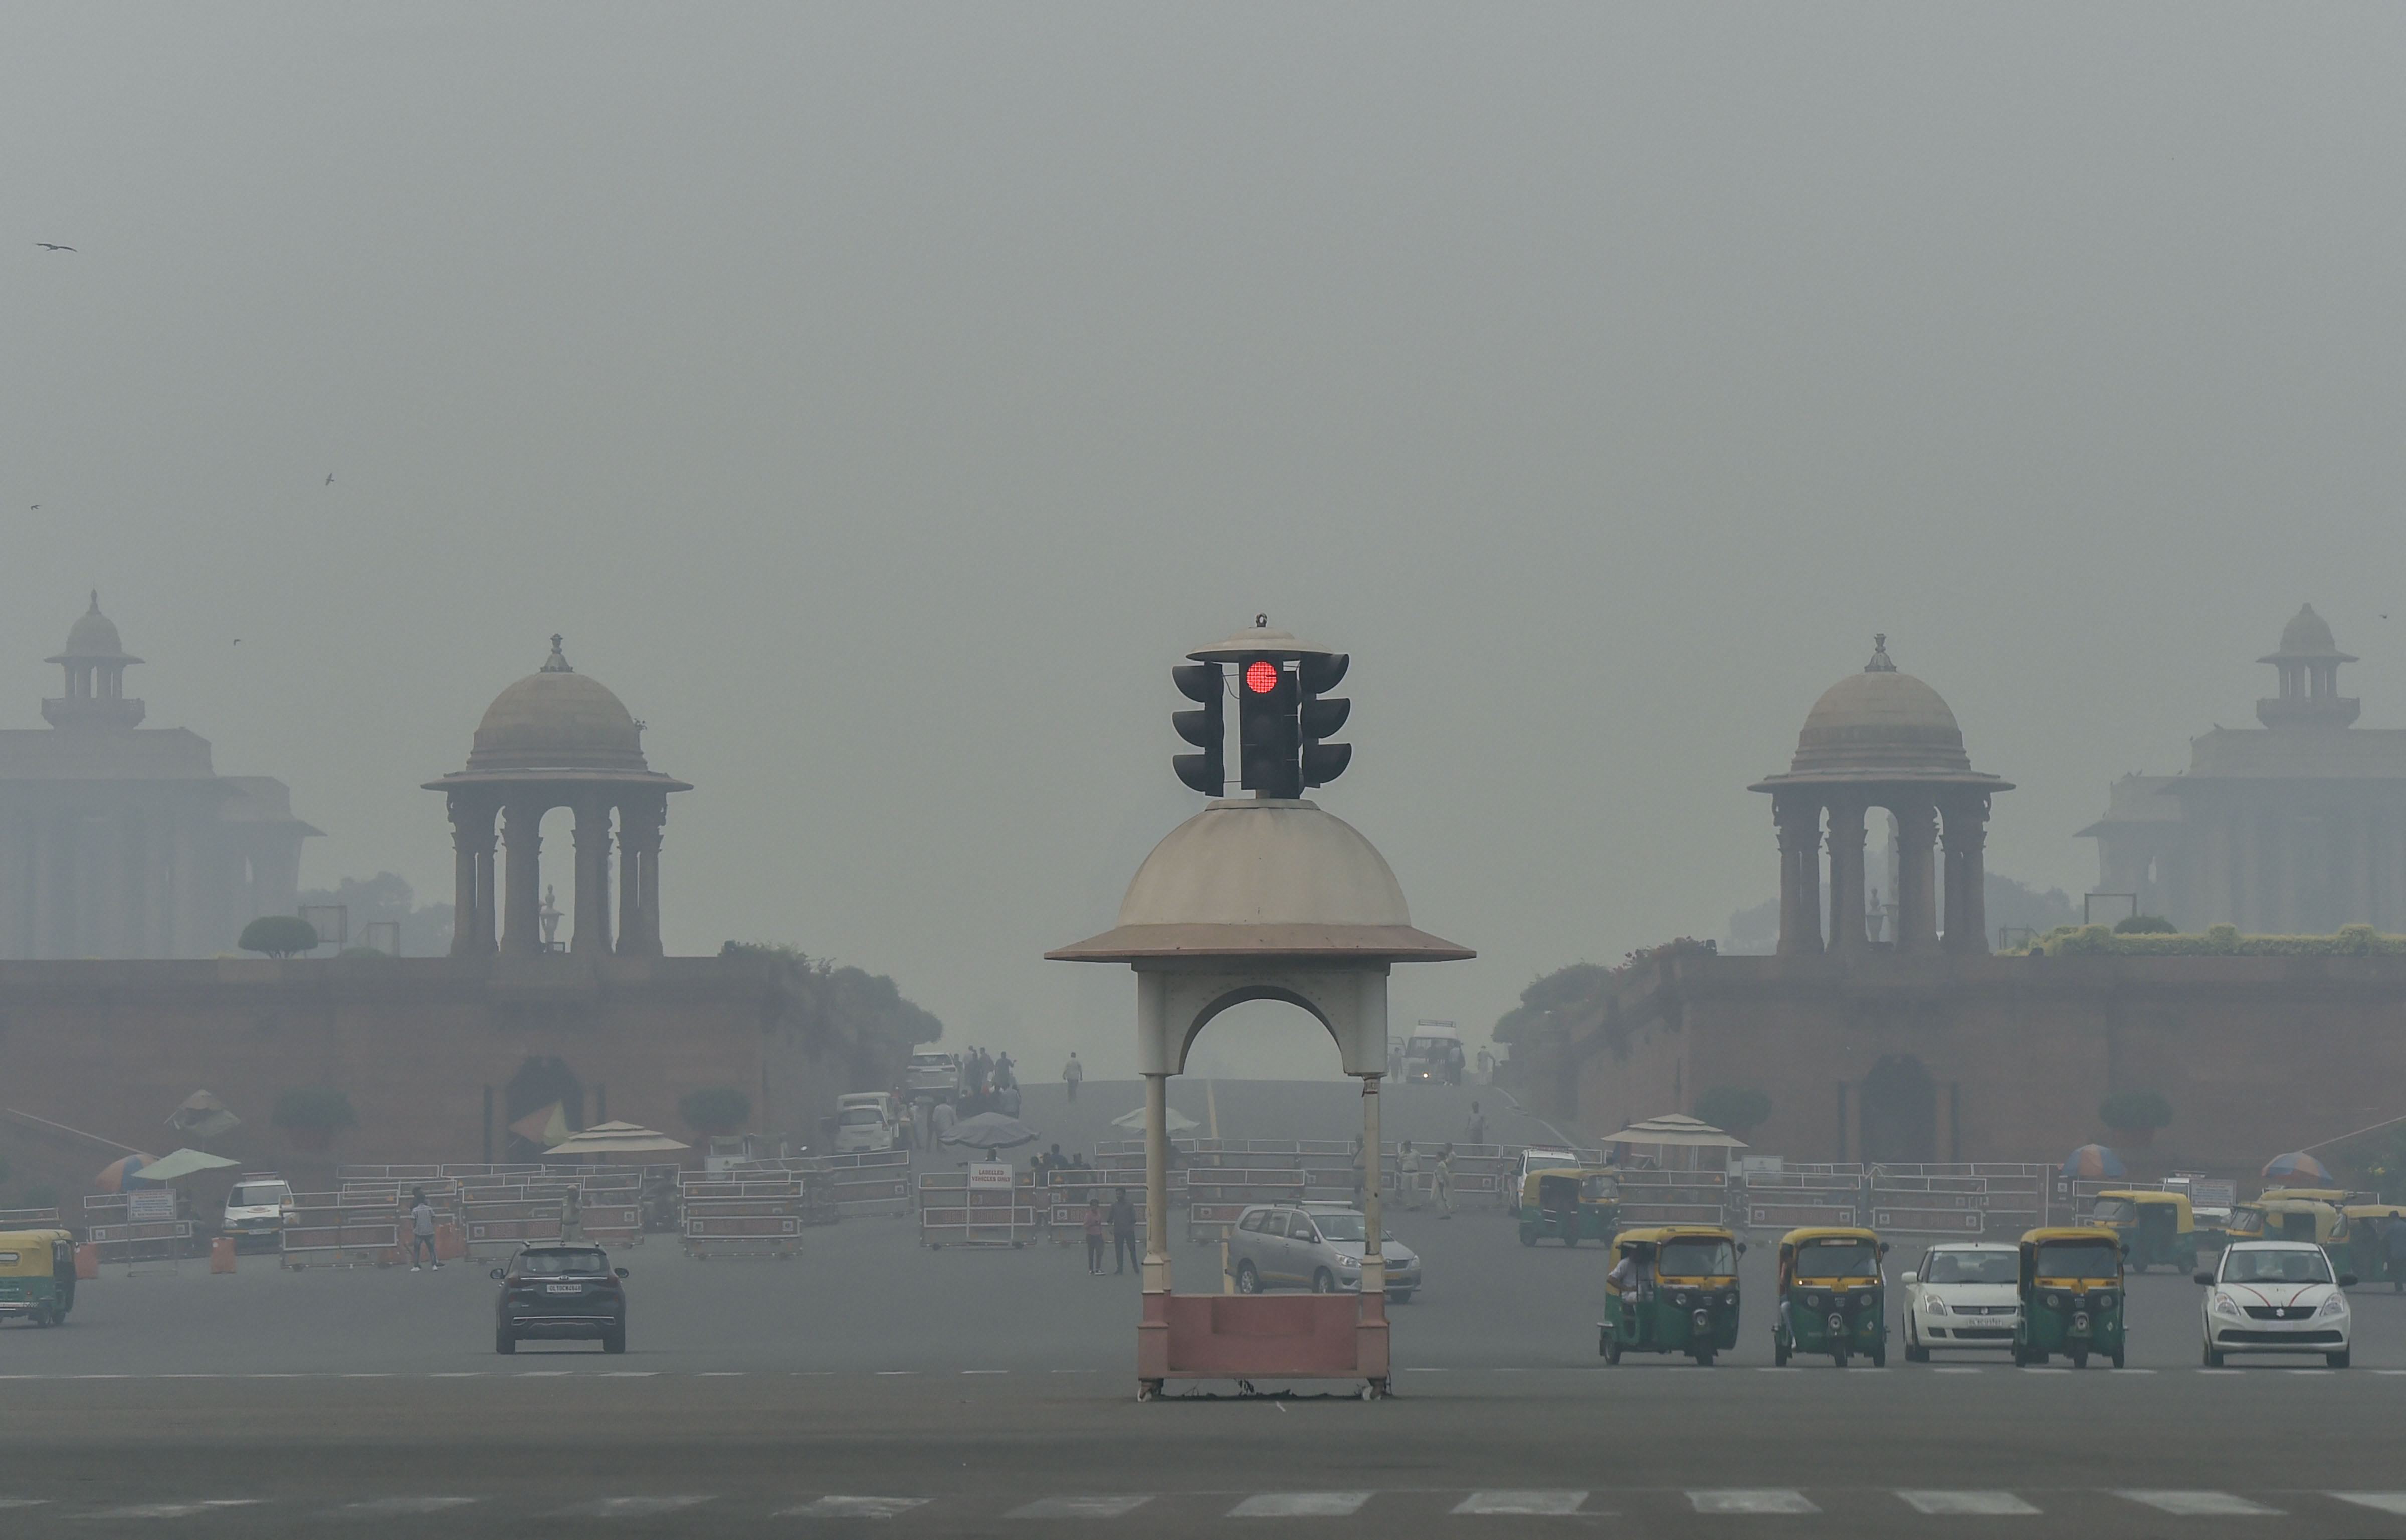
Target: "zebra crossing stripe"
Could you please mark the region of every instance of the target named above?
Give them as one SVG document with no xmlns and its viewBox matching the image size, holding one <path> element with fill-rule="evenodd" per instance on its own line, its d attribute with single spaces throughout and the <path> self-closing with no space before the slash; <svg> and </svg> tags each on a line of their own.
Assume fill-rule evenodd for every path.
<svg viewBox="0 0 2406 1540">
<path fill-rule="evenodd" d="M 1589 1494 L 1586 1491 L 1497 1491 L 1474 1492 L 1450 1511 L 1455 1515 L 1533 1516 L 1576 1516 Z"/>
<path fill-rule="evenodd" d="M 396 1496 L 347 1504 L 334 1511 L 341 1516 L 365 1518 L 414 1516 L 437 1513 L 476 1503 L 478 1498 L 460 1496 Z"/>
<path fill-rule="evenodd" d="M 1695 1512 L 1702 1514 L 1735 1515 L 1815 1514 L 1821 1511 L 1798 1491 L 1783 1489 L 1766 1490 L 1698 1490 L 1686 1492 Z"/>
<path fill-rule="evenodd" d="M 1151 1501 L 1151 1494 L 1112 1494 L 1044 1498 L 1023 1505 L 1007 1513 L 1006 1518 L 1015 1519 L 1105 1519 L 1124 1517 Z"/>
<path fill-rule="evenodd" d="M 195 1502 L 136 1505 L 100 1512 L 89 1516 L 96 1519 L 179 1519 L 202 1513 L 255 1505 L 262 1500 L 244 1499 L 240 1500 L 205 1500 Z"/>
<path fill-rule="evenodd" d="M 781 1511 L 777 1516 L 783 1518 L 891 1519 L 930 1500 L 922 1498 L 840 1495 L 824 1495 L 807 1505 Z"/>
<path fill-rule="evenodd" d="M 1263 1493 L 1250 1496 L 1230 1510 L 1226 1517 L 1241 1519 L 1292 1518 L 1341 1518 L 1352 1516 L 1370 1499 L 1370 1491 L 1319 1491 L 1313 1492 Z"/>
<path fill-rule="evenodd" d="M 2406 1517 L 2406 1492 L 2333 1492 L 2327 1493 L 2337 1500 L 2356 1505 L 2396 1516 Z"/>
<path fill-rule="evenodd" d="M 2219 1491 L 2118 1491 L 2116 1495 L 2177 1517 L 2278 1517 L 2282 1511 Z"/>
<path fill-rule="evenodd" d="M 1935 1516 L 2034 1516 L 2042 1511 L 2010 1491 L 1898 1491 L 1895 1495 L 1920 1514 Z"/>
<path fill-rule="evenodd" d="M 615 1497 L 603 1498 L 562 1510 L 555 1517 L 569 1518 L 584 1517 L 610 1519 L 648 1517 L 680 1510 L 712 1501 L 711 1495 Z"/>
</svg>

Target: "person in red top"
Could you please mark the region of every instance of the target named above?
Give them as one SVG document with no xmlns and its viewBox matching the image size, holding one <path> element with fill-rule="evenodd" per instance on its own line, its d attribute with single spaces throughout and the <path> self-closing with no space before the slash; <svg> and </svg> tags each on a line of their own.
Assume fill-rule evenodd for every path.
<svg viewBox="0 0 2406 1540">
<path fill-rule="evenodd" d="M 1104 1214 L 1098 1195 L 1090 1194 L 1083 1221 L 1089 1275 L 1100 1276 L 1104 1245 L 1105 1224 Z"/>
</svg>

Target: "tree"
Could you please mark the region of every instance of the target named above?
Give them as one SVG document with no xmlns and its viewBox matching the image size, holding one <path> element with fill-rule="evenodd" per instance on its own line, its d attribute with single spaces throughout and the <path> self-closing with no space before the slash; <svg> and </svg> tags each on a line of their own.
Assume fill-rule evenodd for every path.
<svg viewBox="0 0 2406 1540">
<path fill-rule="evenodd" d="M 241 949 L 281 959 L 313 950 L 320 943 L 318 933 L 310 924 L 297 916 L 271 915 L 258 917 L 246 925 L 237 942 Z"/>
<path fill-rule="evenodd" d="M 741 1129 L 751 1118 L 751 1102 L 743 1093 L 734 1087 L 709 1087 L 689 1093 L 680 1100 L 679 1111 L 688 1125 L 707 1134 L 723 1134 Z"/>
<path fill-rule="evenodd" d="M 272 1124 L 284 1130 L 296 1145 L 307 1150 L 324 1150 L 338 1130 L 357 1125 L 357 1117 L 346 1092 L 326 1087 L 290 1088 L 278 1093 L 269 1118 Z"/>
<path fill-rule="evenodd" d="M 2167 1098 L 2158 1093 L 2150 1091 L 2125 1091 L 2108 1095 L 2100 1105 L 2099 1116 L 2107 1127 L 2144 1143 L 2152 1138 L 2154 1132 L 2172 1122 L 2173 1110 Z"/>
<path fill-rule="evenodd" d="M 1718 1086 L 1705 1092 L 1696 1101 L 1694 1115 L 1706 1123 L 1742 1137 L 1767 1121 L 1772 1109 L 1772 1100 L 1764 1092 L 1749 1087 Z"/>
<path fill-rule="evenodd" d="M 2178 934 L 2177 926 L 2165 917 L 2144 914 L 2132 914 L 2117 922 L 2112 928 L 2115 934 Z"/>
</svg>

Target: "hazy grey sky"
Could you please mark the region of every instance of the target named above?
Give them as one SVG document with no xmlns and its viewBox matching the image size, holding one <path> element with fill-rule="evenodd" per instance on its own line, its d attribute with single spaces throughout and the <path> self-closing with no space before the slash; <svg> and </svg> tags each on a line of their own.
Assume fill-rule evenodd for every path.
<svg viewBox="0 0 2406 1540">
<path fill-rule="evenodd" d="M 570 657 L 646 719 L 653 765 L 699 784 L 674 803 L 662 868 L 670 949 L 767 937 L 893 974 L 963 1039 L 1127 1063 L 1128 983 L 1037 955 L 1104 925 L 1135 862 L 1198 801 L 1170 777 L 1170 662 L 1255 614 L 1352 653 L 1354 770 L 1320 797 L 1385 850 L 1425 927 L 1480 948 L 1479 961 L 1403 971 L 1395 1013 L 1489 1024 L 1535 974 L 1722 923 L 1774 890 L 1768 805 L 1744 786 L 1784 764 L 1813 696 L 1864 659 L 1873 630 L 1956 707 L 1976 764 L 2020 784 L 1996 806 L 1991 867 L 2078 891 L 2111 776 L 2183 766 L 2190 734 L 2250 717 L 2281 623 L 2311 598 L 2354 653 L 2367 726 L 2406 722 L 2406 600 L 2398 600 L 2406 10 L 2374 6 L 0 6 L 0 723 L 28 726 L 90 585 L 122 628 L 153 722 L 210 737 L 221 771 L 279 774 L 318 826 L 304 880 L 396 869 L 434 897 L 450 886 L 441 800 L 416 784 L 460 763 L 483 704 L 565 631 Z"/>
</svg>

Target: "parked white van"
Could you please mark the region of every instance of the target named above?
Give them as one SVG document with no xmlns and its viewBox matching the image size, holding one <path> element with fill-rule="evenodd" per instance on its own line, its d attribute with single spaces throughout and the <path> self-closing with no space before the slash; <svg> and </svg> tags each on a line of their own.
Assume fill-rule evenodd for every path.
<svg viewBox="0 0 2406 1540">
<path fill-rule="evenodd" d="M 835 1153 L 887 1151 L 895 1148 L 899 1134 L 899 1109 L 890 1093 L 860 1093 L 838 1097 Z"/>
</svg>

